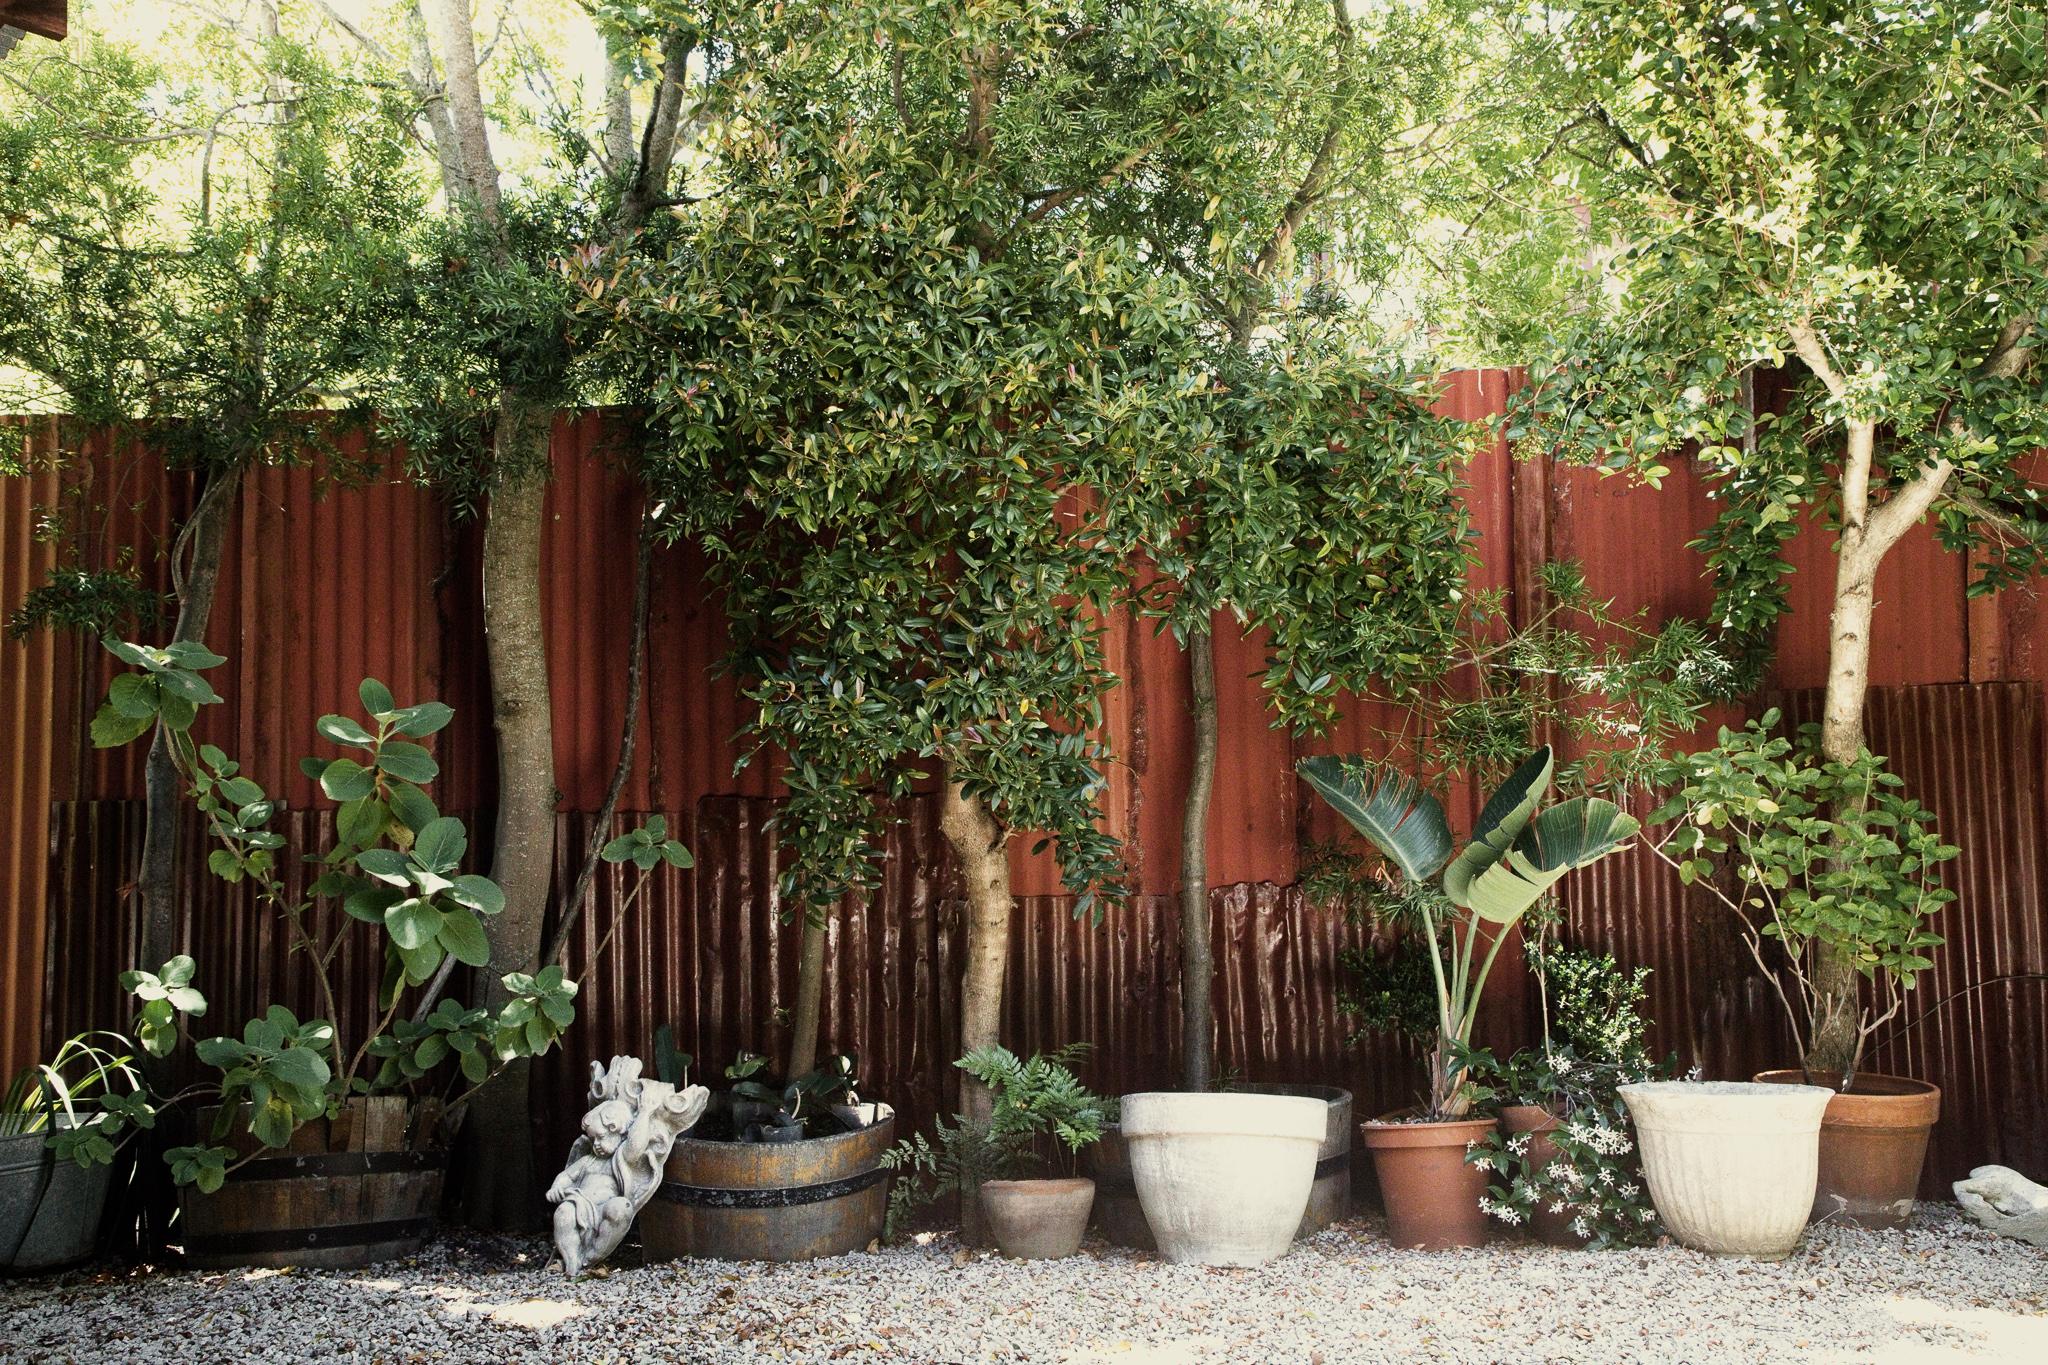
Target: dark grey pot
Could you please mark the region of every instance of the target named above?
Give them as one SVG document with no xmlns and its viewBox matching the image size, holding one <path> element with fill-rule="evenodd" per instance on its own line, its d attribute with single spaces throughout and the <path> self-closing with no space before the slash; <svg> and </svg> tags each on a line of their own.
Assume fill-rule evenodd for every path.
<svg viewBox="0 0 2048 1365">
<path fill-rule="evenodd" d="M 91 1254 L 111 1183 L 111 1165 L 82 1168 L 72 1161 L 57 1161 L 45 1145 L 46 1132 L 19 1133 L 0 1128 L 0 1257 L 8 1257 L 1 1265 L 18 1273 L 52 1269 L 81 1261 Z"/>
</svg>

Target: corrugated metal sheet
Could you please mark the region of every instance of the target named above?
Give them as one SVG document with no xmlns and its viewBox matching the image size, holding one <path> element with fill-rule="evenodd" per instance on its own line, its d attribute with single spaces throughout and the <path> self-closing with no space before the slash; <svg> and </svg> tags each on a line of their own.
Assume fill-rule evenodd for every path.
<svg viewBox="0 0 2048 1365">
<path fill-rule="evenodd" d="M 212 644 L 232 659 L 209 731 L 295 807 L 291 820 L 316 842 L 326 830 L 295 764 L 321 711 L 348 708 L 366 671 L 410 697 L 440 696 L 459 718 L 438 740 L 443 808 L 474 812 L 488 803 L 495 767 L 476 610 L 476 535 L 385 464 L 361 487 L 335 486 L 312 467 L 262 472 L 245 487 Z M 693 874 L 661 874 L 597 963 L 588 960 L 631 880 L 608 868 L 575 945 L 583 1020 L 569 1052 L 545 1065 L 536 1126 L 551 1149 L 564 1145 L 581 1106 L 584 1059 L 644 1049 L 662 1023 L 714 1073 L 740 1048 L 777 1051 L 794 982 L 796 930 L 778 919 L 771 768 L 732 775 L 742 706 L 729 679 L 709 675 L 726 638 L 717 601 L 693 552 L 658 553 L 641 749 L 622 809 L 665 812 L 700 860 Z M 1930 688 L 1873 702 L 1872 734 L 1966 849 L 1941 985 L 2043 962 L 2043 736 L 2036 717 L 2048 622 L 2025 591 L 1965 609 L 1953 564 L 1928 550 L 1924 530 L 1885 584 L 1878 655 L 1880 682 L 2026 679 L 2004 689 Z M 1395 714 L 1354 703 L 1330 737 L 1299 745 L 1269 727 L 1258 691 L 1259 642 L 1218 638 L 1224 734 L 1212 830 L 1220 1064 L 1252 1079 L 1349 1079 L 1363 1112 L 1411 1099 L 1419 1072 L 1398 1047 L 1345 1048 L 1334 956 L 1358 931 L 1303 903 L 1294 882 L 1299 838 L 1335 829 L 1290 775 L 1299 752 L 1378 747 Z M 1109 621 L 1105 644 L 1123 683 L 1107 704 L 1117 755 L 1109 817 L 1132 842 L 1139 895 L 1098 929 L 1071 921 L 1049 860 L 1014 852 L 1020 906 L 1004 1031 L 1021 1048 L 1094 1040 L 1097 1085 L 1113 1090 L 1168 1083 L 1177 1072 L 1179 795 L 1187 765 L 1186 675 L 1177 650 L 1143 621 Z M 27 669 L 13 644 L 0 645 L 0 715 L 23 718 L 0 791 L 0 836 L 35 823 L 36 753 L 47 755 L 56 822 L 10 886 L 49 874 L 53 925 L 47 1011 L 53 1029 L 123 1020 L 111 979 L 132 954 L 131 910 L 121 898 L 139 836 L 139 749 L 78 759 L 80 724 L 104 671 L 83 648 Z M 612 765 L 621 723 L 638 496 L 620 453 L 615 414 L 585 413 L 559 422 L 545 559 L 559 782 L 558 887 L 566 889 Z M 871 1090 L 919 1122 L 952 1105 L 960 926 L 930 802 L 912 802 L 888 839 L 883 888 L 835 916 L 823 1027 L 826 1043 L 861 1053 Z M 1487 585 L 1527 589 L 1545 556 L 1576 556 L 1619 611 L 1701 614 L 1712 597 L 1699 556 L 1682 547 L 1715 510 L 1683 466 L 1659 493 L 1583 472 L 1513 464 L 1498 443 L 1473 466 L 1468 495 Z M 1654 968 L 1653 1007 L 1664 1044 L 1731 1076 L 1782 1057 L 1772 1003 L 1723 923 L 1688 904 L 1659 866 L 1640 854 L 1608 860 L 1570 888 L 1577 934 Z M 1899 1043 L 1898 1060 L 1951 1086 L 1951 1115 L 1937 1138 L 1936 1175 L 1981 1158 L 2048 1166 L 2048 1124 L 2042 1123 L 2043 992 L 2033 983 L 1968 995 Z M 303 975 L 257 914 L 211 883 L 195 883 L 186 922 L 223 1027 L 276 991 L 311 1010 Z M 73 470 L 100 547 L 132 545 L 152 564 L 190 497 L 190 481 L 106 442 Z M 1806 535 L 1780 684 L 1808 684 L 1820 629 L 1825 544 Z M 6 480 L 0 583 L 17 594 L 47 553 L 21 536 L 29 504 L 52 495 Z M 1530 1035 L 1535 1001 L 1518 972 L 1490 992 L 1486 1041 L 1502 1051 Z M 1448 375 L 1444 410 L 1475 420 L 1500 412 L 1514 374 Z M 4 933 L 25 944 L 44 898 L 18 891 Z M 345 1014 L 368 998 L 375 964 L 348 963 Z M 6 977 L 19 1002 L 34 984 L 17 950 Z M 1454 816 L 1470 819 L 1475 794 L 1456 792 Z"/>
<path fill-rule="evenodd" d="M 38 1003 L 42 984 L 48 795 L 61 738 L 54 721 L 60 683 L 59 641 L 41 632 L 23 641 L 0 637 L 0 724 L 7 736 L 0 764 L 0 1066 L 7 1076 L 36 1059 L 41 1049 Z M 0 479 L 0 626 L 20 607 L 26 594 L 42 584 L 57 561 L 55 545 L 34 535 L 38 507 L 55 502 L 59 483 L 54 472 Z M 46 457 L 56 438 L 53 423 L 8 423 L 9 428 L 26 427 L 29 458 Z M 15 430 L 0 430 L 0 449 L 14 446 Z"/>
</svg>

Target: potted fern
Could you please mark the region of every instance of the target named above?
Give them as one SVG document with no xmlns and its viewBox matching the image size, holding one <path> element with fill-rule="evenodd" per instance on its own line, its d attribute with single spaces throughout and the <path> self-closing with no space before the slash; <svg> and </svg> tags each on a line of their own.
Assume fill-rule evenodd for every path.
<svg viewBox="0 0 2048 1365">
<path fill-rule="evenodd" d="M 1485 1244 L 1486 1169 L 1466 1163 L 1467 1150 L 1494 1130 L 1495 1118 L 1474 1111 L 1488 1095 L 1468 1068 L 1479 1004 L 1496 959 L 1516 924 L 1565 874 L 1613 852 L 1637 831 L 1639 822 L 1602 798 L 1580 797 L 1538 811 L 1550 785 L 1555 760 L 1547 745 L 1527 758 L 1486 803 L 1465 848 L 1453 857 L 1454 839 L 1441 803 L 1400 770 L 1355 757 L 1320 756 L 1304 760 L 1297 769 L 1309 785 L 1388 858 L 1400 874 L 1387 910 L 1427 946 L 1436 1006 L 1435 1030 L 1428 1054 L 1428 1094 L 1422 1105 L 1365 1123 L 1360 1131 L 1373 1157 L 1388 1215 L 1390 1238 L 1398 1245 L 1431 1249 Z"/>
<path fill-rule="evenodd" d="M 1112 1119 L 1110 1102 L 1086 1089 L 1070 1069 L 1087 1046 L 1075 1043 L 1050 1054 L 1035 1054 L 1026 1061 L 998 1044 L 976 1050 L 954 1064 L 988 1089 L 993 1104 L 988 1118 L 980 1123 L 960 1116 L 953 1125 L 936 1124 L 936 1145 L 919 1132 L 887 1155 L 883 1164 L 901 1174 L 891 1198 L 890 1231 L 893 1236 L 911 1211 L 950 1192 L 979 1200 L 993 1238 L 1004 1255 L 1019 1259 L 1057 1259 L 1077 1253 L 1094 1203 L 1095 1181 L 1077 1174 L 1079 1153 L 1100 1139 Z M 1042 1158 L 1037 1148 L 1050 1138 L 1063 1174 L 1049 1177 L 1027 1175 Z"/>
</svg>

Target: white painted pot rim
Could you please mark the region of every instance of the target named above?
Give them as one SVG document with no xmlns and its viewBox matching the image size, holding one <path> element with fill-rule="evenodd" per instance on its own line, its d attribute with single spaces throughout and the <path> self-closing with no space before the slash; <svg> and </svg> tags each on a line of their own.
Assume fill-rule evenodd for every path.
<svg viewBox="0 0 2048 1365">
<path fill-rule="evenodd" d="M 1324 1099 L 1242 1092 L 1142 1092 L 1121 1097 L 1121 1128 L 1126 1141 L 1193 1134 L 1294 1139 L 1321 1143 L 1327 1133 L 1329 1105 Z"/>
</svg>

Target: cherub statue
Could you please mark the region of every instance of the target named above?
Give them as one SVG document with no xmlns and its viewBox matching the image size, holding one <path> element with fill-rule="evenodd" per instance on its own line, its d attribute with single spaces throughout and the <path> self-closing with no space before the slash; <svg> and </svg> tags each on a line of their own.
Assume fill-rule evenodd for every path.
<svg viewBox="0 0 2048 1365">
<path fill-rule="evenodd" d="M 1973 1169 L 1969 1179 L 1953 1183 L 1954 1193 L 1964 1210 L 1990 1231 L 2019 1239 L 2048 1248 L 2048 1188 L 2030 1181 L 2009 1167 L 1989 1165 Z"/>
<path fill-rule="evenodd" d="M 690 1086 L 680 1092 L 666 1082 L 641 1080 L 642 1062 L 635 1057 L 613 1057 L 608 1068 L 592 1061 L 590 1097 L 594 1104 L 584 1117 L 581 1136 L 572 1144 L 568 1162 L 546 1195 L 556 1207 L 553 1221 L 555 1242 L 566 1272 L 572 1278 L 609 1256 L 624 1238 L 637 1214 L 659 1188 L 663 1167 L 677 1137 L 697 1123 L 710 1097 L 703 1086 Z"/>
</svg>

